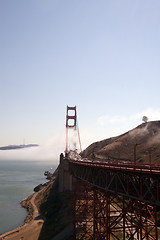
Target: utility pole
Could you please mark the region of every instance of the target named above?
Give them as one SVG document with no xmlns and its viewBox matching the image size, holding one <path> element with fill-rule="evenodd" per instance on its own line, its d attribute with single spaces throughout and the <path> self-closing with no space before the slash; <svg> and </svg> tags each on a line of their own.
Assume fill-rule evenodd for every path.
<svg viewBox="0 0 160 240">
<path fill-rule="evenodd" d="M 137 143 L 135 144 L 134 145 L 134 162 L 136 166 L 136 149 L 138 145 L 141 145 Z"/>
</svg>

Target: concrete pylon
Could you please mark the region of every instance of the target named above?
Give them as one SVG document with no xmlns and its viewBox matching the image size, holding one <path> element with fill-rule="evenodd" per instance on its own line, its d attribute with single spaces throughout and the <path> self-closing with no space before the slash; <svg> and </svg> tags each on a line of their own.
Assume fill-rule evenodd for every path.
<svg viewBox="0 0 160 240">
<path fill-rule="evenodd" d="M 59 180 L 58 178 L 59 186 L 59 192 L 70 191 L 72 191 L 72 176 L 69 171 L 69 164 L 66 156 L 65 158 L 62 152 L 60 155 L 59 173 Z"/>
</svg>

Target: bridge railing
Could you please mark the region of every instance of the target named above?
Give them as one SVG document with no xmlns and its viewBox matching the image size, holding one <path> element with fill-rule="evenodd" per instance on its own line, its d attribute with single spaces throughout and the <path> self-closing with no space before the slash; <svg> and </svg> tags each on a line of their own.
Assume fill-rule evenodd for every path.
<svg viewBox="0 0 160 240">
<path fill-rule="evenodd" d="M 96 167 L 100 167 L 106 169 L 116 170 L 121 171 L 126 171 L 130 172 L 143 173 L 157 174 L 160 175 L 160 165 L 149 164 L 145 163 L 137 163 L 135 164 L 134 162 L 116 161 L 97 160 L 95 158 L 95 160 L 84 158 L 80 158 L 68 156 L 68 160 L 74 164 L 90 166 Z"/>
</svg>

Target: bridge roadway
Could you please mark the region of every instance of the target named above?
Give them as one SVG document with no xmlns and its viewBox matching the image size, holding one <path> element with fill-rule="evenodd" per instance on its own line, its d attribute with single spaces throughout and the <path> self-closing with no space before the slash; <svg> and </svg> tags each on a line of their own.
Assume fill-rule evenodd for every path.
<svg viewBox="0 0 160 240">
<path fill-rule="evenodd" d="M 103 190 L 107 194 L 112 193 L 127 197 L 127 198 L 144 202 L 153 206 L 160 206 L 160 167 L 159 165 L 134 163 L 135 162 L 115 161 L 91 160 L 92 159 L 82 158 L 77 154 L 71 151 L 67 157 L 71 174 L 76 178 L 81 180 L 87 182 L 96 188 Z"/>
</svg>

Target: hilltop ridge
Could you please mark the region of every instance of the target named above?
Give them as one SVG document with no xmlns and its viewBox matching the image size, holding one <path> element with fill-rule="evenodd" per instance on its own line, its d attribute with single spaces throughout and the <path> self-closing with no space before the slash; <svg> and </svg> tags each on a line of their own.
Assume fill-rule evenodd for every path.
<svg viewBox="0 0 160 240">
<path fill-rule="evenodd" d="M 149 155 L 150 153 L 152 163 L 156 164 L 160 164 L 160 121 L 151 121 L 149 122 L 140 124 L 140 125 L 133 129 L 121 135 L 93 143 L 85 149 L 82 153 L 83 157 L 103 159 L 106 160 L 115 160 L 130 161 L 134 161 L 134 150 L 135 144 L 137 144 L 136 148 L 136 152 L 137 162 L 149 162 Z"/>
</svg>

